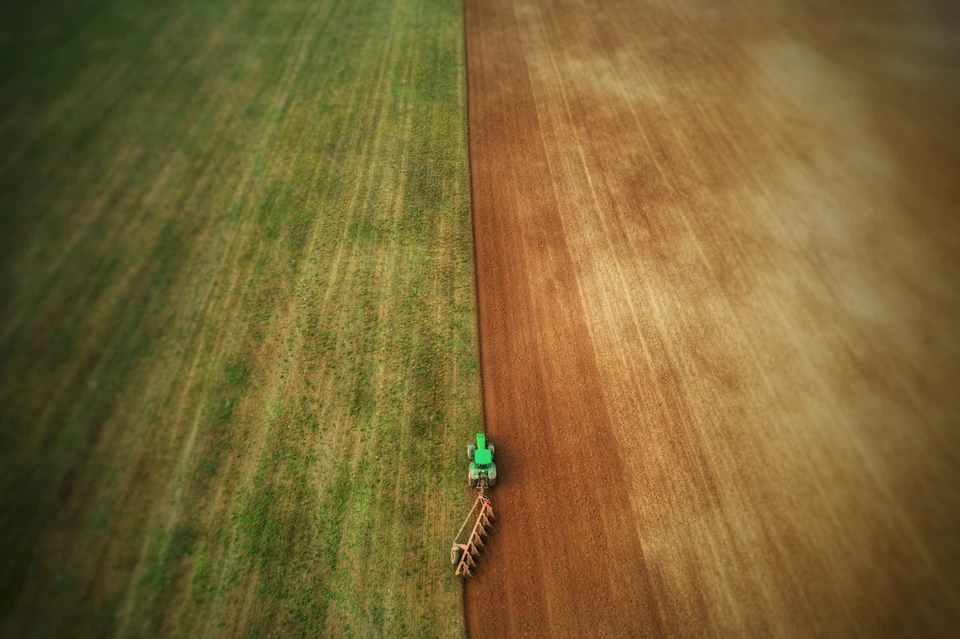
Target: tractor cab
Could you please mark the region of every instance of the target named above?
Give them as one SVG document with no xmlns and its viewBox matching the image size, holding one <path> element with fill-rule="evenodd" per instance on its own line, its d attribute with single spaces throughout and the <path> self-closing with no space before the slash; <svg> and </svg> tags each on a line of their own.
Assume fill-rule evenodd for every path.
<svg viewBox="0 0 960 639">
<path fill-rule="evenodd" d="M 471 461 L 468 477 L 469 483 L 472 488 L 483 487 L 492 487 L 496 485 L 496 467 L 493 462 L 494 448 L 492 444 L 487 444 L 485 435 L 479 432 L 476 436 L 476 444 L 468 444 L 468 457 Z"/>
<path fill-rule="evenodd" d="M 493 454 L 491 448 L 486 447 L 486 440 L 485 435 L 481 433 L 476 435 L 477 443 L 474 454 L 473 461 L 479 466 L 487 466 L 492 463 Z"/>
</svg>

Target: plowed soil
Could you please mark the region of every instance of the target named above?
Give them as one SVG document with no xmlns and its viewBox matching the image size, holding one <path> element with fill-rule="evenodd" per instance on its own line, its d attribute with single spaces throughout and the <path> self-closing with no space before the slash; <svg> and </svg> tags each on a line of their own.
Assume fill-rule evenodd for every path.
<svg viewBox="0 0 960 639">
<path fill-rule="evenodd" d="M 605 2 L 466 0 L 469 117 L 483 384 L 488 436 L 497 446 L 500 485 L 494 490 L 499 527 L 465 596 L 468 633 L 474 637 L 561 636 L 827 636 L 945 635 L 960 621 L 960 442 L 956 433 L 960 411 L 960 194 L 956 179 L 960 171 L 960 16 L 946 3 L 801 3 Z"/>
</svg>

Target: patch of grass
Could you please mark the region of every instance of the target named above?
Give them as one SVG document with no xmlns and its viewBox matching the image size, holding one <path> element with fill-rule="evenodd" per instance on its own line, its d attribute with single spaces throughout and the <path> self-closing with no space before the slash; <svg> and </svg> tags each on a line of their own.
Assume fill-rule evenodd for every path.
<svg viewBox="0 0 960 639">
<path fill-rule="evenodd" d="M 194 591 L 198 593 L 203 593 L 209 589 L 214 571 L 209 553 L 205 551 L 200 551 L 196 556 L 194 563 L 194 571 L 191 584 Z"/>
<path fill-rule="evenodd" d="M 173 533 L 170 543 L 169 556 L 174 560 L 179 560 L 193 554 L 197 540 L 197 532 L 193 528 L 186 526 L 178 526 Z"/>
<path fill-rule="evenodd" d="M 249 386 L 250 380 L 250 372 L 248 364 L 242 360 L 230 360 L 227 364 L 227 382 L 239 392 L 243 392 Z"/>
<path fill-rule="evenodd" d="M 233 419 L 234 411 L 251 385 L 251 374 L 249 365 L 244 359 L 232 358 L 226 362 L 220 381 L 216 383 L 208 401 L 213 413 L 212 425 L 205 431 L 201 451 L 198 456 L 200 460 L 201 481 L 206 482 L 216 473 L 224 456 L 233 448 L 233 431 L 230 426 Z"/>
<path fill-rule="evenodd" d="M 224 383 L 218 385 L 211 400 L 216 409 L 216 421 L 221 424 L 228 424 L 231 420 L 235 407 L 250 384 L 250 372 L 247 363 L 241 360 L 229 360 L 226 366 Z"/>
</svg>

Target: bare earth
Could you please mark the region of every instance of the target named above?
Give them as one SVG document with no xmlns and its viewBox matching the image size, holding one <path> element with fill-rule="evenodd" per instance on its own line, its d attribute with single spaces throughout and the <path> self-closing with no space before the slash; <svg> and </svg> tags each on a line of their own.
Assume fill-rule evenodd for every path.
<svg viewBox="0 0 960 639">
<path fill-rule="evenodd" d="M 831 2 L 597 2 L 466 0 L 469 113 L 484 397 L 488 434 L 496 444 L 502 480 L 494 495 L 500 523 L 478 576 L 465 590 L 468 633 L 473 636 L 944 636 L 960 622 L 960 341 L 960 14 L 948 4 L 874 2 L 838 10 Z"/>
</svg>

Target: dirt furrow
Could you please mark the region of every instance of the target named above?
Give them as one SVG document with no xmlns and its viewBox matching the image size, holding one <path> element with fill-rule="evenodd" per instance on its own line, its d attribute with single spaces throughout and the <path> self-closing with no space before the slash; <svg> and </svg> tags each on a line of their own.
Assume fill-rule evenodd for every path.
<svg viewBox="0 0 960 639">
<path fill-rule="evenodd" d="M 950 426 L 960 406 L 951 390 L 959 381 L 960 266 L 956 246 L 958 192 L 947 177 L 960 167 L 960 140 L 955 132 L 958 17 L 937 3 L 830 6 L 815 2 L 702 6 L 699 2 L 466 1 L 469 123 L 483 382 L 487 428 L 503 465 L 496 497 L 501 522 L 477 579 L 466 584 L 465 603 L 470 636 L 714 636 L 939 634 L 958 622 L 957 461 L 960 445 Z"/>
</svg>

